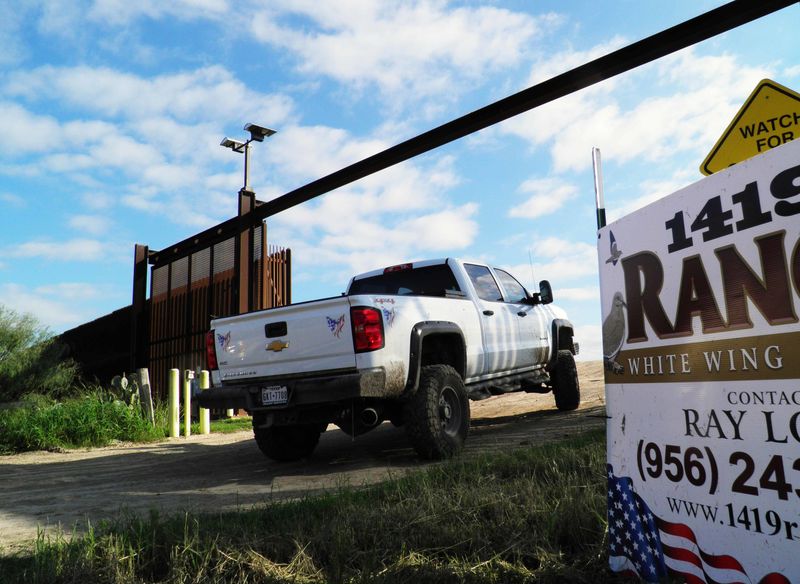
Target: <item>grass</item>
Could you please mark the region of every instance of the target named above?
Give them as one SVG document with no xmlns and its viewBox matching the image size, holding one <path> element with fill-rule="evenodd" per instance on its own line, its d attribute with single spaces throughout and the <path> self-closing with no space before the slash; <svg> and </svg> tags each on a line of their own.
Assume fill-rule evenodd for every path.
<svg viewBox="0 0 800 584">
<path fill-rule="evenodd" d="M 9 454 L 28 451 L 43 450 L 57 451 L 70 448 L 106 446 L 116 441 L 137 442 L 149 442 L 165 439 L 168 435 L 167 411 L 163 405 L 156 408 L 156 427 L 151 426 L 139 413 L 138 407 L 129 407 L 117 400 L 112 399 L 102 389 L 88 390 L 82 395 L 57 401 L 40 395 L 28 395 L 22 407 L 10 409 L 0 409 L 0 454 Z M 230 433 L 251 428 L 251 419 L 247 417 L 211 421 L 211 432 Z M 199 433 L 199 423 L 193 423 L 191 429 L 193 434 Z"/>
<path fill-rule="evenodd" d="M 616 582 L 606 566 L 605 442 L 603 432 L 592 432 L 565 442 L 446 462 L 379 485 L 359 489 L 343 488 L 325 495 L 297 501 L 275 501 L 257 509 L 234 513 L 125 516 L 70 539 L 40 536 L 33 550 L 0 559 L 0 573 L 5 573 L 6 582 L 56 583 L 91 582 L 107 583 L 272 582 L 320 583 L 325 582 L 435 583 L 464 582 Z"/>
<path fill-rule="evenodd" d="M 33 395 L 27 397 L 26 402 L 22 407 L 0 410 L 0 455 L 35 450 L 58 450 L 69 448 L 106 445 L 116 440 L 144 442 L 160 439 L 162 433 L 159 428 L 154 428 L 141 417 L 137 410 L 130 408 L 121 402 L 110 400 L 99 391 L 92 391 L 78 397 L 68 398 L 59 402 L 46 397 Z"/>
<path fill-rule="evenodd" d="M 240 416 L 242 417 L 224 418 L 211 421 L 211 432 L 227 434 L 245 430 L 252 430 L 252 418 L 248 416 Z M 199 434 L 200 430 L 198 421 L 191 424 L 191 434 Z M 181 422 L 181 430 L 184 425 Z"/>
</svg>

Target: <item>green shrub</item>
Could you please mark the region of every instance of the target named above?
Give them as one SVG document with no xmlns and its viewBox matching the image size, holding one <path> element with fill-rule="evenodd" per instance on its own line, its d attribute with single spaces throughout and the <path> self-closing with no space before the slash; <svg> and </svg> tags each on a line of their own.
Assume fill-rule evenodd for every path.
<svg viewBox="0 0 800 584">
<path fill-rule="evenodd" d="M 56 397 L 66 395 L 72 388 L 77 375 L 77 366 L 73 361 L 64 359 L 64 346 L 56 341 L 46 327 L 42 326 L 35 317 L 29 314 L 19 314 L 0 305 L 0 401 L 11 401 L 19 399 L 24 394 L 33 392 Z"/>
<path fill-rule="evenodd" d="M 37 450 L 54 450 L 73 447 L 104 446 L 116 440 L 138 442 L 152 441 L 163 438 L 163 430 L 153 427 L 143 418 L 138 407 L 131 407 L 118 400 L 113 399 L 96 388 L 80 396 L 57 402 L 50 398 L 33 394 L 26 396 L 23 407 L 0 410 L 0 454 Z"/>
</svg>

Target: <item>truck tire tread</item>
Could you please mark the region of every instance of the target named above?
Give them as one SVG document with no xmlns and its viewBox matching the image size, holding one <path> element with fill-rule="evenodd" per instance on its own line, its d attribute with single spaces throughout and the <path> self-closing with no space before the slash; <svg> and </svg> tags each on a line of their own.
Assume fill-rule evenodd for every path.
<svg viewBox="0 0 800 584">
<path fill-rule="evenodd" d="M 557 408 L 561 411 L 569 411 L 577 409 L 580 403 L 580 395 L 579 380 L 577 372 L 577 367 L 571 350 L 559 350 L 556 357 L 555 367 L 552 376 L 553 391 Z"/>
<path fill-rule="evenodd" d="M 429 365 L 422 368 L 418 389 L 406 403 L 404 416 L 407 435 L 417 453 L 422 457 L 428 459 L 446 459 L 458 454 L 462 449 L 469 430 L 470 412 L 469 400 L 461 377 L 454 368 L 448 365 Z"/>
</svg>

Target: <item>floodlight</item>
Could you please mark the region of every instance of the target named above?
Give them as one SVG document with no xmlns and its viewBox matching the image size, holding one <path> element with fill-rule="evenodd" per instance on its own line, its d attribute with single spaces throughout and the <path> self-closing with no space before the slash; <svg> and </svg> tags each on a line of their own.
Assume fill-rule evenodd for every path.
<svg viewBox="0 0 800 584">
<path fill-rule="evenodd" d="M 249 132 L 251 136 L 249 140 L 243 141 L 236 140 L 226 136 L 219 145 L 239 153 L 244 153 L 244 185 L 243 190 L 250 191 L 249 179 L 250 151 L 250 143 L 256 141 L 263 142 L 264 138 L 273 135 L 277 131 L 251 123 L 247 123 L 244 127 L 244 130 Z"/>
<path fill-rule="evenodd" d="M 233 150 L 238 152 L 242 152 L 242 147 L 244 147 L 246 143 L 226 137 L 221 141 L 220 145 L 226 148 L 229 148 Z"/>
<path fill-rule="evenodd" d="M 251 140 L 261 142 L 263 142 L 264 138 L 272 135 L 276 133 L 276 131 L 269 128 L 263 127 L 255 124 L 247 123 L 243 129 L 251 134 Z"/>
</svg>

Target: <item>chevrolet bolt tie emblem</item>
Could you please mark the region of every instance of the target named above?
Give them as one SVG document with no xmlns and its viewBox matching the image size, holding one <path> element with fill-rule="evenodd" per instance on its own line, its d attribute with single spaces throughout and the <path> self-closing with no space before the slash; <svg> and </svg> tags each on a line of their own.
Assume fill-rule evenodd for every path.
<svg viewBox="0 0 800 584">
<path fill-rule="evenodd" d="M 266 350 L 275 352 L 279 352 L 289 347 L 289 342 L 287 341 L 275 340 L 266 345 Z"/>
</svg>

